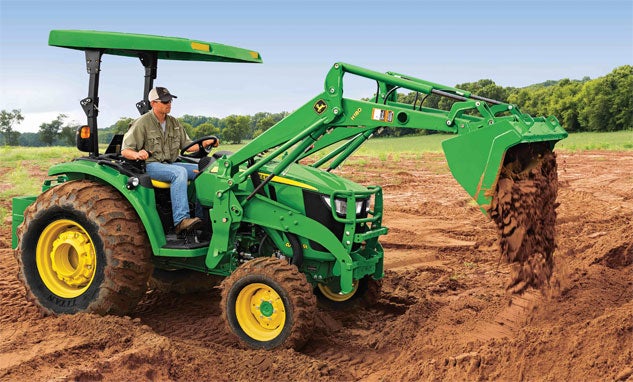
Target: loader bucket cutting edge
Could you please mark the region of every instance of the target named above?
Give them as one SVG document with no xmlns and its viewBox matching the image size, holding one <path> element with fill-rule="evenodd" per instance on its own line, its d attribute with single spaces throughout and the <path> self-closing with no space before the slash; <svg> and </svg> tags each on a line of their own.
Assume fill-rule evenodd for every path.
<svg viewBox="0 0 633 382">
<path fill-rule="evenodd" d="M 454 177 L 460 184 L 478 204 L 484 214 L 488 215 L 488 210 L 501 169 L 504 163 L 505 156 L 509 149 L 518 145 L 542 143 L 546 141 L 549 145 L 548 149 L 552 150 L 557 141 L 565 138 L 568 134 L 556 123 L 537 122 L 524 132 L 511 123 L 503 123 L 460 135 L 443 141 L 442 145 L 450 170 Z"/>
</svg>

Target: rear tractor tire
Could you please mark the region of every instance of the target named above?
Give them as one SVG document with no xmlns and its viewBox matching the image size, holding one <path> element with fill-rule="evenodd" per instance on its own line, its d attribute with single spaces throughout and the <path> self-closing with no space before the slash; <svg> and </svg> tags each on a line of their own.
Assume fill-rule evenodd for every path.
<svg viewBox="0 0 633 382">
<path fill-rule="evenodd" d="M 249 347 L 259 349 L 290 348 L 298 350 L 310 339 L 313 330 L 316 307 L 316 299 L 306 278 L 296 267 L 281 259 L 266 257 L 252 260 L 245 263 L 223 282 L 222 300 L 221 305 L 224 319 L 229 331 Z"/>
<path fill-rule="evenodd" d="M 129 313 L 143 296 L 152 270 L 150 246 L 143 226 L 134 210 L 124 197 L 110 186 L 88 181 L 72 181 L 54 187 L 43 193 L 25 211 L 23 224 L 19 226 L 17 233 L 20 240 L 15 255 L 19 268 L 18 277 L 25 286 L 27 297 L 45 314 L 70 314 L 80 312 L 123 315 Z"/>
</svg>

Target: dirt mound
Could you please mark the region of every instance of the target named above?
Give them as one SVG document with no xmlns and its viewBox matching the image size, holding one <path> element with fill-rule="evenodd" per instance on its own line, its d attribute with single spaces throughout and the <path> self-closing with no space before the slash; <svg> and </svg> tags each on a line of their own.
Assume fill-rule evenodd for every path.
<svg viewBox="0 0 633 382">
<path fill-rule="evenodd" d="M 593 252 L 597 255 L 591 264 L 601 264 L 612 269 L 620 269 L 628 267 L 633 264 L 633 222 L 629 222 L 623 221 L 621 226 L 607 236 L 607 232 L 601 232 L 593 235 L 596 240 Z M 613 241 L 613 237 L 618 239 Z"/>
<path fill-rule="evenodd" d="M 156 334 L 147 326 L 141 324 L 139 319 L 134 319 L 109 316 L 102 317 L 83 313 L 70 316 L 64 315 L 43 320 L 22 323 L 10 331 L 2 331 L 3 342 L 0 351 L 3 355 L 0 362 L 5 373 L 0 375 L 9 379 L 18 379 L 21 375 L 35 373 L 41 379 L 65 378 L 69 380 L 101 380 L 106 377 L 119 380 L 137 379 L 168 379 L 171 360 L 168 350 L 171 345 L 167 339 Z M 41 342 L 42 333 L 49 333 L 48 341 Z M 55 364 L 54 367 L 41 368 L 42 364 Z"/>
<path fill-rule="evenodd" d="M 347 311 L 318 309 L 313 337 L 302 350 L 252 350 L 239 343 L 226 331 L 220 308 L 221 292 L 218 288 L 187 294 L 168 292 L 163 288 L 149 289 L 129 318 L 83 314 L 43 317 L 25 297 L 24 289 L 17 279 L 18 266 L 9 247 L 9 225 L 3 225 L 0 252 L 0 380 L 16 381 L 81 380 L 187 381 L 191 380 L 244 381 L 277 380 L 369 381 L 392 380 L 633 380 L 633 177 L 633 154 L 627 153 L 599 153 L 561 154 L 556 158 L 559 170 L 556 247 L 551 254 L 555 266 L 550 280 L 561 280 L 560 293 L 545 295 L 529 286 L 520 294 L 507 293 L 506 287 L 515 263 L 499 262 L 500 239 L 496 224 L 484 216 L 452 178 L 441 154 L 427 154 L 393 161 L 363 160 L 363 166 L 345 166 L 345 176 L 371 184 L 390 184 L 385 195 L 385 224 L 393 231 L 382 240 L 386 251 L 382 294 L 375 306 Z M 9 208 L 9 201 L 1 201 L 3 208 Z"/>
<path fill-rule="evenodd" d="M 512 263 L 512 273 L 507 288 L 514 293 L 524 292 L 528 287 L 542 288 L 549 285 L 554 265 L 553 254 L 556 246 L 555 241 L 557 196 L 558 186 L 556 156 L 547 147 L 530 145 L 520 145 L 508 151 L 489 210 L 489 214 L 498 227 L 501 253 L 507 262 Z"/>
</svg>

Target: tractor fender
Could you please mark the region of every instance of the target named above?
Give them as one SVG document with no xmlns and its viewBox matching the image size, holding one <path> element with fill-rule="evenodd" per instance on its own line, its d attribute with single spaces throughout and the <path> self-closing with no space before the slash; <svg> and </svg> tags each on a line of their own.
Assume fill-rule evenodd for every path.
<svg viewBox="0 0 633 382">
<path fill-rule="evenodd" d="M 49 170 L 48 175 L 53 176 L 65 175 L 70 180 L 74 180 L 87 179 L 96 181 L 100 183 L 109 185 L 114 188 L 128 201 L 139 217 L 147 233 L 153 254 L 158 254 L 160 248 L 166 244 L 166 239 L 158 213 L 155 207 L 155 197 L 153 187 L 145 187 L 141 185 L 128 189 L 127 184 L 129 177 L 110 167 L 98 164 L 96 161 L 86 160 L 75 160 L 75 161 L 63 163 L 52 166 Z M 152 209 L 147 207 L 152 205 Z"/>
</svg>

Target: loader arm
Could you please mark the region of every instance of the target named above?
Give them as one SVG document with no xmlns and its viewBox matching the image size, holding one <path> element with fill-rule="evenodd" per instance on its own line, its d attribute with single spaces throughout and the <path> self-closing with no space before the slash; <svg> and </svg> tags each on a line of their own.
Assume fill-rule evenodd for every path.
<svg viewBox="0 0 633 382">
<path fill-rule="evenodd" d="M 327 165 L 327 172 L 337 167 L 381 127 L 424 129 L 457 134 L 442 144 L 450 170 L 455 178 L 477 202 L 485 213 L 491 198 L 489 191 L 494 187 L 507 150 L 515 145 L 547 142 L 552 149 L 554 144 L 567 136 L 555 117 L 541 117 L 535 118 L 521 112 L 517 106 L 478 96 L 464 90 L 434 83 L 394 72 L 380 73 L 349 64 L 335 63 L 326 77 L 324 91 L 235 153 L 228 160 L 233 185 L 242 183 L 263 166 L 276 158 L 282 157 L 269 178 L 283 173 L 290 164 L 303 160 L 318 152 L 343 142 L 324 156 L 315 160 L 312 166 L 319 167 Z M 456 100 L 450 110 L 442 110 L 397 102 L 397 92 L 400 88 L 426 95 L 434 94 Z M 375 97 L 370 100 L 356 100 L 343 97 L 343 80 L 345 74 L 354 75 L 376 81 L 377 87 Z M 251 166 L 240 172 L 237 168 L 251 158 Z"/>
</svg>

